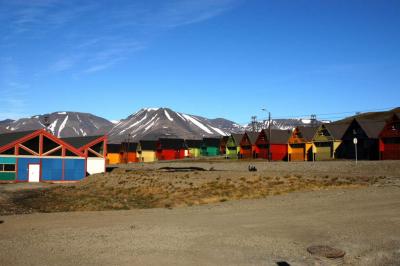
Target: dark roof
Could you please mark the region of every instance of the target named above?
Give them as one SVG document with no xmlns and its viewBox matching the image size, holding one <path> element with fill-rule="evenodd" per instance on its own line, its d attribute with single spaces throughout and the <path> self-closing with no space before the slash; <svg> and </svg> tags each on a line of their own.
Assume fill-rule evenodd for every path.
<svg viewBox="0 0 400 266">
<path fill-rule="evenodd" d="M 190 139 L 192 140 L 187 140 L 185 141 L 188 148 L 201 148 L 203 143 L 203 140 L 198 140 Z"/>
<path fill-rule="evenodd" d="M 107 144 L 107 152 L 110 153 L 119 153 L 121 150 L 121 144 Z"/>
<path fill-rule="evenodd" d="M 141 150 L 149 150 L 156 151 L 157 149 L 157 141 L 155 140 L 142 140 L 138 143 L 140 143 Z"/>
<path fill-rule="evenodd" d="M 331 135 L 335 140 L 341 140 L 349 125 L 348 123 L 326 123 L 324 125 Z"/>
<path fill-rule="evenodd" d="M 385 121 L 364 120 L 359 119 L 355 119 L 360 126 L 364 131 L 369 138 L 377 139 L 378 138 L 380 133 L 383 129 L 386 123 Z"/>
<path fill-rule="evenodd" d="M 229 136 L 223 136 L 221 139 L 221 145 L 226 145 L 227 141 L 228 143 Z"/>
<path fill-rule="evenodd" d="M 78 149 L 104 136 L 86 136 L 82 137 L 77 137 L 61 138 L 61 140 Z"/>
<path fill-rule="evenodd" d="M 207 147 L 220 147 L 220 142 L 221 142 L 220 138 L 203 138 L 203 145 Z"/>
<path fill-rule="evenodd" d="M 313 139 L 319 127 L 317 126 L 318 127 L 313 126 L 309 127 L 303 126 L 299 126 L 298 128 L 301 134 L 305 141 L 311 142 Z"/>
<path fill-rule="evenodd" d="M 267 137 L 271 144 L 287 144 L 291 136 L 292 132 L 291 130 L 285 130 L 271 129 L 271 138 L 270 138 L 268 130 L 265 130 L 265 133 Z"/>
<path fill-rule="evenodd" d="M 134 142 L 122 142 L 121 145 L 121 151 L 136 152 L 137 150 L 138 143 Z"/>
<path fill-rule="evenodd" d="M 0 147 L 4 146 L 20 139 L 37 131 L 38 130 L 31 130 L 29 131 L 14 132 L 10 133 L 0 134 Z"/>
<path fill-rule="evenodd" d="M 236 145 L 239 145 L 244 135 L 245 134 L 233 134 L 231 135 Z"/>
<path fill-rule="evenodd" d="M 159 146 L 160 144 L 159 148 L 164 149 L 182 149 L 186 148 L 185 142 L 184 139 L 165 138 L 164 138 L 161 138 L 158 140 Z"/>
<path fill-rule="evenodd" d="M 259 132 L 246 132 L 247 135 L 250 141 L 250 142 L 252 145 L 255 144 L 259 135 Z"/>
</svg>

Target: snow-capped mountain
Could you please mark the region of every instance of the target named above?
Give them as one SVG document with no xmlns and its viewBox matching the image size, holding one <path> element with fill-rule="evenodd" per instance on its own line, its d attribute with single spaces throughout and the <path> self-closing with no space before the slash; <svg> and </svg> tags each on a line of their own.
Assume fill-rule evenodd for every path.
<svg viewBox="0 0 400 266">
<path fill-rule="evenodd" d="M 292 129 L 298 126 L 309 126 L 318 125 L 322 123 L 322 121 L 309 119 L 272 119 L 271 122 L 271 128 L 274 129 L 278 129 L 285 130 Z M 256 130 L 264 129 L 268 128 L 269 124 L 269 121 L 265 121 L 261 122 L 257 122 L 256 125 Z M 248 131 L 252 130 L 253 126 L 251 123 L 244 126 L 244 130 Z M 328 123 L 330 122 L 328 121 L 323 121 Z"/>
<path fill-rule="evenodd" d="M 192 138 L 197 139 L 204 137 L 219 136 L 224 136 L 242 129 L 242 128 L 231 121 L 222 118 L 214 119 L 208 119 L 203 117 L 176 112 L 168 108 L 144 108 L 124 119 L 114 126 L 109 132 L 109 140 L 112 142 L 118 142 L 130 139 L 130 141 L 137 141 L 143 139 L 156 139 L 160 137 Z"/>
<path fill-rule="evenodd" d="M 16 121 L 10 120 L 8 122 L 1 125 L 0 131 L 5 132 L 9 132 L 31 130 L 45 128 L 45 117 L 48 117 L 48 128 L 51 133 L 58 137 L 65 137 L 84 136 L 101 134 L 105 134 L 113 125 L 111 122 L 105 119 L 88 113 L 70 112 L 56 112 L 45 115 L 38 115 L 27 118 L 22 118 Z"/>
</svg>

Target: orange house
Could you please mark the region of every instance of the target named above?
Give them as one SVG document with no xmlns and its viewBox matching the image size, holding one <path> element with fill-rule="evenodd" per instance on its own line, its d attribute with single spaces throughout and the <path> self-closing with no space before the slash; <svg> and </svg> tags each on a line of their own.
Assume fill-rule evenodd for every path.
<svg viewBox="0 0 400 266">
<path fill-rule="evenodd" d="M 293 131 L 289 139 L 289 160 L 292 161 L 305 161 L 306 159 L 306 142 L 301 132 L 297 126 Z"/>
<path fill-rule="evenodd" d="M 243 137 L 240 143 L 240 157 L 249 159 L 250 158 L 256 158 L 258 157 L 259 149 L 256 144 L 257 139 L 259 134 L 258 132 L 246 132 L 243 136 Z"/>
</svg>

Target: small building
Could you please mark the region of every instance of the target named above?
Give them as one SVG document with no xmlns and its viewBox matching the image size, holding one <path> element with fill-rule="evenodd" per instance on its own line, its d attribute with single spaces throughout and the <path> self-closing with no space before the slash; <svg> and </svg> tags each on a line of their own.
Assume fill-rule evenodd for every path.
<svg viewBox="0 0 400 266">
<path fill-rule="evenodd" d="M 231 159 L 238 159 L 240 154 L 240 143 L 244 135 L 245 134 L 234 134 L 236 133 L 230 135 L 228 139 L 226 145 L 226 150 L 225 154 L 226 158 Z"/>
<path fill-rule="evenodd" d="M 259 134 L 258 132 L 245 132 L 242 139 L 240 143 L 240 157 L 245 159 L 256 158 L 258 157 L 258 150 L 256 144 L 257 139 Z"/>
<path fill-rule="evenodd" d="M 329 132 L 332 138 L 333 142 L 333 152 L 332 157 L 333 159 L 341 157 L 337 155 L 341 153 L 341 150 L 342 138 L 344 134 L 349 126 L 349 124 L 347 123 L 326 123 L 328 124 L 324 124 L 324 125 Z"/>
<path fill-rule="evenodd" d="M 75 181 L 82 180 L 86 175 L 86 167 L 87 163 L 85 153 L 41 128 L 40 130 L 9 133 L 0 135 L 0 181 L 13 182 L 56 182 Z"/>
<path fill-rule="evenodd" d="M 352 121 L 342 137 L 342 141 L 340 153 L 338 154 L 340 158 L 347 159 L 355 159 L 356 155 L 355 150 L 355 145 L 353 141 L 356 137 L 357 141 L 357 158 L 360 160 L 379 160 L 379 135 L 386 124 L 385 121 L 368 120 L 364 120 L 356 118 L 352 120 Z"/>
<path fill-rule="evenodd" d="M 88 175 L 100 173 L 104 173 L 106 170 L 107 140 L 107 136 L 86 136 L 82 137 L 77 137 L 63 138 L 62 140 L 81 151 L 85 155 L 86 159 L 86 171 Z"/>
<path fill-rule="evenodd" d="M 138 142 L 137 150 L 138 154 L 139 162 L 153 162 L 157 160 L 157 154 L 156 156 L 157 148 L 157 141 L 153 140 L 142 140 Z"/>
<path fill-rule="evenodd" d="M 303 138 L 305 145 L 305 160 L 312 161 L 316 160 L 317 146 L 318 144 L 314 143 L 314 137 L 316 136 L 318 129 L 319 131 L 319 126 L 300 126 L 298 127 L 297 127 Z M 326 143 L 322 143 L 320 151 L 322 152 L 326 152 L 326 150 L 323 145 Z M 328 152 L 328 158 L 329 156 L 329 152 Z"/>
<path fill-rule="evenodd" d="M 223 136 L 220 141 L 220 154 L 226 154 L 226 147 L 229 137 L 230 136 Z"/>
<path fill-rule="evenodd" d="M 211 157 L 220 155 L 220 139 L 218 138 L 203 138 L 203 142 L 201 151 L 201 155 Z"/>
<path fill-rule="evenodd" d="M 383 129 L 379 135 L 379 148 L 382 160 L 400 160 L 400 119 L 399 115 L 394 114 L 386 123 Z"/>
<path fill-rule="evenodd" d="M 137 154 L 137 151 L 138 143 L 134 142 L 122 142 L 121 145 L 121 162 L 126 163 L 134 163 L 139 161 Z"/>
<path fill-rule="evenodd" d="M 299 129 L 299 127 L 296 127 L 293 131 L 289 140 L 289 160 L 292 161 L 304 161 L 307 159 L 306 154 L 306 149 L 308 146 L 306 148 L 306 141 L 303 136 Z"/>
<path fill-rule="evenodd" d="M 186 145 L 188 149 L 188 152 L 187 157 L 192 158 L 196 158 L 201 156 L 201 151 L 203 143 L 203 140 L 195 139 L 191 139 L 189 140 L 185 140 Z"/>
<path fill-rule="evenodd" d="M 257 158 L 268 159 L 268 145 L 267 130 L 261 130 L 260 133 L 259 133 L 256 141 L 255 144 L 257 148 L 258 156 L 259 157 Z"/>
<path fill-rule="evenodd" d="M 109 144 L 111 143 L 107 144 L 107 164 L 120 164 L 122 161 L 122 155 L 121 148 L 121 144 Z"/>
<path fill-rule="evenodd" d="M 160 138 L 157 142 L 157 159 L 160 160 L 175 160 L 184 159 L 187 154 L 187 147 L 185 143 L 184 139 L 162 138 Z"/>
<path fill-rule="evenodd" d="M 270 148 L 271 160 L 274 161 L 289 161 L 289 140 L 292 134 L 292 130 L 285 130 L 271 129 L 271 136 L 269 135 L 269 131 L 265 130 L 266 135 L 268 140 L 268 147 Z"/>
</svg>

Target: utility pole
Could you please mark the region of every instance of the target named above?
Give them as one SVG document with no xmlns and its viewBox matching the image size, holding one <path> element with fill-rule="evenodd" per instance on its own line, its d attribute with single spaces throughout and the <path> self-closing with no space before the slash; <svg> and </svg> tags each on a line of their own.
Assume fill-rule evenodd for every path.
<svg viewBox="0 0 400 266">
<path fill-rule="evenodd" d="M 251 118 L 252 130 L 254 132 L 256 132 L 257 121 L 257 117 L 256 116 L 252 116 Z"/>
<path fill-rule="evenodd" d="M 270 163 L 271 159 L 271 148 L 270 150 L 271 144 L 271 132 L 272 134 L 271 127 L 271 112 L 267 112 L 269 113 L 269 120 L 268 118 L 269 122 L 268 124 L 269 136 L 269 140 L 268 155 L 268 160 Z"/>
<path fill-rule="evenodd" d="M 269 134 L 268 141 L 268 161 L 270 162 L 272 158 L 271 157 L 271 138 L 272 134 L 271 125 L 272 121 L 271 116 L 271 112 L 268 111 L 268 136 Z M 267 109 L 263 108 L 263 109 L 260 110 L 267 112 Z"/>
</svg>

